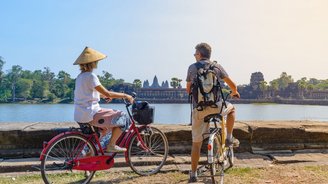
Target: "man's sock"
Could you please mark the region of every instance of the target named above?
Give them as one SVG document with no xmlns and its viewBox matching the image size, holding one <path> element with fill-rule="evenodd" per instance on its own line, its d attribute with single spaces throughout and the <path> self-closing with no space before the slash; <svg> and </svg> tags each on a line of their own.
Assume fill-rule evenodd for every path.
<svg viewBox="0 0 328 184">
<path fill-rule="evenodd" d="M 232 133 L 227 133 L 227 138 L 228 140 L 232 140 L 233 136 L 232 137 Z"/>
<path fill-rule="evenodd" d="M 195 172 L 191 171 L 190 174 L 191 177 L 197 177 L 197 172 Z"/>
</svg>

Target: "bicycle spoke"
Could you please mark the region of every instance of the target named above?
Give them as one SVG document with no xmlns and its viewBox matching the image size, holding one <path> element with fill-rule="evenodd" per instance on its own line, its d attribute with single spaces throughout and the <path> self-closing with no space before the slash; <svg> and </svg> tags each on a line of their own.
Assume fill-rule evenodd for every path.
<svg viewBox="0 0 328 184">
<path fill-rule="evenodd" d="M 151 128 L 149 129 L 145 129 L 142 133 L 142 139 L 144 143 L 149 150 L 142 149 L 142 146 L 137 146 L 138 140 L 136 136 L 132 138 L 129 147 L 128 154 L 130 167 L 139 175 L 148 175 L 153 174 L 158 172 L 163 165 L 166 159 L 168 151 L 168 145 L 167 140 L 164 134 L 160 132 L 157 128 Z"/>
<path fill-rule="evenodd" d="M 53 183 L 80 183 L 85 184 L 89 182 L 92 178 L 95 172 L 93 170 L 90 174 L 86 175 L 84 171 L 73 170 L 73 158 L 83 157 L 82 151 L 86 146 L 90 150 L 93 155 L 95 154 L 95 147 L 83 137 L 79 135 L 63 135 L 62 137 L 58 138 L 58 140 L 54 142 L 49 146 L 44 154 L 44 158 L 41 162 L 41 172 L 44 182 L 48 184 Z"/>
</svg>

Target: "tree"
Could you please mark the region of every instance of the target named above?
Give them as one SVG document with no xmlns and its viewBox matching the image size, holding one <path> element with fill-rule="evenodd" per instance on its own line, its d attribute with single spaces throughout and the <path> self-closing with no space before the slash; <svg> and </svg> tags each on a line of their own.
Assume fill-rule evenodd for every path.
<svg viewBox="0 0 328 184">
<path fill-rule="evenodd" d="M 268 89 L 267 82 L 265 81 L 260 81 L 259 86 L 259 88 L 262 93 L 262 98 L 266 98 L 266 93 Z"/>
<path fill-rule="evenodd" d="M 41 76 L 43 80 L 48 81 L 50 83 L 54 80 L 55 76 L 56 75 L 52 72 L 51 72 L 49 67 L 44 67 L 44 71 L 42 72 L 42 76 Z"/>
<path fill-rule="evenodd" d="M 171 78 L 171 80 L 170 85 L 175 89 L 179 87 L 181 87 L 181 82 L 182 80 L 175 77 Z"/>
<path fill-rule="evenodd" d="M 70 90 L 68 86 L 71 83 L 72 79 L 70 78 L 70 74 L 69 74 L 64 71 L 59 71 L 58 76 L 57 74 L 58 80 L 59 81 L 55 84 L 57 91 L 56 97 L 57 96 L 63 98 L 67 97 L 70 98 Z"/>
<path fill-rule="evenodd" d="M 264 81 L 264 75 L 260 72 L 255 72 L 251 74 L 250 85 L 253 89 L 253 90 L 257 90 L 259 88 L 259 84 L 263 81 Z"/>
<path fill-rule="evenodd" d="M 282 75 L 281 73 L 280 78 L 278 78 L 279 89 L 282 89 L 283 90 L 287 88 L 290 83 L 293 83 L 293 81 L 292 77 L 285 72 L 282 72 Z"/>
<path fill-rule="evenodd" d="M 142 81 L 139 79 L 135 79 L 133 82 L 134 87 L 137 88 L 141 88 L 142 86 Z"/>
<path fill-rule="evenodd" d="M 277 93 L 279 89 L 279 84 L 277 79 L 276 79 L 270 82 L 270 89 L 274 97 L 276 97 Z"/>
<path fill-rule="evenodd" d="M 3 64 L 4 66 L 5 62 L 1 56 L 0 57 L 0 86 L 2 81 L 3 77 L 2 79 L 4 72 L 3 74 L 2 68 L 3 70 Z"/>
<path fill-rule="evenodd" d="M 103 70 L 103 75 L 98 77 L 100 78 L 99 79 L 101 83 L 104 87 L 108 89 L 112 86 L 114 85 L 114 79 L 112 75 L 113 74 L 108 73 L 110 72 L 104 71 Z"/>
<path fill-rule="evenodd" d="M 299 97 L 304 98 L 304 94 L 306 91 L 307 87 L 307 83 L 306 79 L 307 81 L 306 77 L 301 78 L 303 79 L 297 81 L 296 84 L 297 82 L 297 86 Z"/>
<path fill-rule="evenodd" d="M 42 81 L 38 80 L 34 80 L 32 86 L 31 90 L 31 94 L 32 98 L 40 98 L 42 99 L 47 96 L 45 88 L 46 88 L 46 87 Z"/>
<path fill-rule="evenodd" d="M 22 67 L 18 65 L 15 65 L 11 67 L 13 68 L 9 71 L 7 78 L 8 76 L 9 81 L 11 84 L 12 98 L 12 102 L 15 102 L 16 96 L 16 86 L 17 82 L 20 77 L 22 71 Z"/>
<path fill-rule="evenodd" d="M 5 62 L 1 56 L 0 57 L 0 102 L 7 102 L 7 100 L 10 96 L 10 90 L 8 90 L 8 80 L 6 80 L 4 73 L 2 70 L 5 63 Z"/>
<path fill-rule="evenodd" d="M 17 82 L 16 93 L 18 98 L 19 97 L 24 98 L 26 100 L 28 98 L 30 98 L 30 94 L 33 82 L 31 79 L 26 79 L 20 78 Z"/>
</svg>

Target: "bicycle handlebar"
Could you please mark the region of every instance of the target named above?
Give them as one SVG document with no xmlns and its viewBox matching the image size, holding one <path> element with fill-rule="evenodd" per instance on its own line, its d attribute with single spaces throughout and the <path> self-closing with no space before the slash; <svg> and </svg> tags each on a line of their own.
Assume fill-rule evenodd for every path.
<svg viewBox="0 0 328 184">
<path fill-rule="evenodd" d="M 132 105 L 132 104 L 124 98 L 122 98 L 123 101 L 127 108 L 128 107 Z M 132 92 L 131 97 L 132 95 L 133 99 L 136 99 L 136 95 L 138 95 L 134 92 Z"/>
</svg>

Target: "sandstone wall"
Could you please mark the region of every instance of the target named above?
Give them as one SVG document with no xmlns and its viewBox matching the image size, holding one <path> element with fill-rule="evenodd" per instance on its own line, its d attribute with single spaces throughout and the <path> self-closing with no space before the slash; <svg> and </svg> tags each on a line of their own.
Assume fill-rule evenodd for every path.
<svg viewBox="0 0 328 184">
<path fill-rule="evenodd" d="M 257 121 L 255 122 L 236 122 L 234 132 L 234 136 L 238 138 L 241 143 L 240 147 L 235 150 L 238 152 L 243 152 L 247 151 L 252 152 L 258 152 L 272 150 L 289 150 L 312 149 L 328 149 L 328 122 L 294 121 Z M 43 141 L 48 141 L 53 137 L 58 134 L 65 131 L 70 127 L 78 127 L 76 123 L 0 123 L 0 158 L 38 157 L 41 151 Z M 153 124 L 165 133 L 168 139 L 170 148 L 170 153 L 190 153 L 191 147 L 191 127 L 184 125 L 159 125 Z"/>
</svg>

